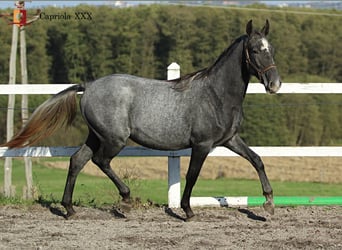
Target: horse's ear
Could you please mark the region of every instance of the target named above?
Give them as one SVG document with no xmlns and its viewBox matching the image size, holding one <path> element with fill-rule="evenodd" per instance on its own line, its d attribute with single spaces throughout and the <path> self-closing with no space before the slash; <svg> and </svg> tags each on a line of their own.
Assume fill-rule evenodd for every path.
<svg viewBox="0 0 342 250">
<path fill-rule="evenodd" d="M 266 37 L 268 35 L 269 31 L 269 25 L 270 27 L 268 19 L 266 19 L 266 23 L 264 27 L 263 27 L 261 31 Z"/>
<path fill-rule="evenodd" d="M 251 20 L 247 23 L 246 28 L 246 32 L 248 36 L 250 36 L 253 30 L 252 20 Z"/>
</svg>

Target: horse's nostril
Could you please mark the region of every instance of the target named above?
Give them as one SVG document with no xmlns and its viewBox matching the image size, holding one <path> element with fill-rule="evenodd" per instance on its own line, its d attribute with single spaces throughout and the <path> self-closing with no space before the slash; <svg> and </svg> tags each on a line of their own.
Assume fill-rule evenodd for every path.
<svg viewBox="0 0 342 250">
<path fill-rule="evenodd" d="M 274 85 L 274 82 L 271 81 L 269 84 L 270 89 L 273 89 Z"/>
<path fill-rule="evenodd" d="M 272 94 L 277 92 L 279 89 L 281 85 L 281 82 L 277 80 L 275 81 L 270 81 L 268 84 L 267 88 L 268 92 Z"/>
</svg>

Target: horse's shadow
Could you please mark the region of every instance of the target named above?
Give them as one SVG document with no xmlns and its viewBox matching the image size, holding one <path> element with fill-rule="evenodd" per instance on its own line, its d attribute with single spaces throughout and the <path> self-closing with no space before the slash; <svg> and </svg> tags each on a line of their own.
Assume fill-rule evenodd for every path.
<svg viewBox="0 0 342 250">
<path fill-rule="evenodd" d="M 266 218 L 255 214 L 255 213 L 247 209 L 238 209 L 239 212 L 247 215 L 247 218 L 257 221 L 261 221 L 265 222 L 266 220 Z"/>
<path fill-rule="evenodd" d="M 37 202 L 43 207 L 49 209 L 50 212 L 55 215 L 59 217 L 61 217 L 65 219 L 69 219 L 68 218 L 63 208 L 56 206 L 55 207 L 56 203 L 53 201 L 43 199 L 39 199 Z M 255 214 L 255 213 L 247 209 L 244 209 L 240 208 L 236 210 L 240 211 L 239 212 L 247 215 L 247 218 L 257 221 L 260 221 L 265 222 L 266 218 Z M 165 206 L 164 211 L 167 215 L 178 220 L 183 221 L 187 221 L 187 219 L 181 216 L 176 213 L 170 208 L 167 206 Z M 112 213 L 114 217 L 121 218 L 126 218 L 125 214 L 119 209 L 113 207 L 110 212 Z"/>
<path fill-rule="evenodd" d="M 186 219 L 177 214 L 170 208 L 166 206 L 164 209 L 165 213 L 171 217 L 172 217 L 179 220 L 184 221 L 186 221 Z"/>
<path fill-rule="evenodd" d="M 242 208 L 236 210 L 240 211 L 239 212 L 247 215 L 247 219 L 248 218 L 252 220 L 265 222 L 266 220 L 266 218 L 255 214 L 255 213 L 247 209 L 240 209 Z M 169 216 L 182 221 L 187 221 L 187 220 L 174 212 L 171 208 L 167 207 L 166 206 L 164 210 L 167 215 L 169 215 Z"/>
<path fill-rule="evenodd" d="M 51 213 L 57 216 L 62 217 L 65 219 L 67 219 L 66 213 L 63 212 L 62 209 L 61 209 L 57 207 L 49 206 L 47 207 Z"/>
<path fill-rule="evenodd" d="M 55 205 L 59 202 L 54 201 L 56 200 L 52 198 L 50 201 L 50 199 L 42 198 L 44 197 L 39 197 L 36 201 L 39 205 L 45 208 L 49 209 L 49 211 L 53 214 L 57 216 L 62 217 L 66 219 L 66 214 L 62 209 Z"/>
<path fill-rule="evenodd" d="M 41 206 L 48 209 L 51 213 L 52 214 L 56 216 L 61 217 L 65 219 L 70 219 L 67 215 L 64 209 L 65 208 L 63 208 L 56 206 L 55 207 L 53 203 L 50 204 L 46 203 L 44 204 L 40 203 Z M 126 215 L 120 209 L 113 207 L 113 208 L 109 210 L 109 212 L 113 217 L 118 218 L 126 218 Z M 108 209 L 106 209 L 96 208 L 99 209 L 101 211 L 108 211 Z"/>
</svg>

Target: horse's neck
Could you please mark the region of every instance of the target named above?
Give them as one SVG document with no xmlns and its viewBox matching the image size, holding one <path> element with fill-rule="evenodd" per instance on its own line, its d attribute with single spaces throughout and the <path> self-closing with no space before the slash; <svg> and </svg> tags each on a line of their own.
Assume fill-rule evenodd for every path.
<svg viewBox="0 0 342 250">
<path fill-rule="evenodd" d="M 244 45 L 242 40 L 231 49 L 231 51 L 226 51 L 215 64 L 212 68 L 212 73 L 209 77 L 209 87 L 214 91 L 223 99 L 227 98 L 227 96 L 232 96 L 235 98 L 243 100 L 246 93 L 247 87 L 249 80 L 249 75 L 246 70 L 244 63 Z"/>
</svg>

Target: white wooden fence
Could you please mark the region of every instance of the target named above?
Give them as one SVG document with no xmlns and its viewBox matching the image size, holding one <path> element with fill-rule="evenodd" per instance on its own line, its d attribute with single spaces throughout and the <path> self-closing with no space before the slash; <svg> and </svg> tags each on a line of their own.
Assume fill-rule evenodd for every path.
<svg viewBox="0 0 342 250">
<path fill-rule="evenodd" d="M 342 94 L 342 83 L 283 83 L 280 89 L 277 93 L 282 94 Z M 74 84 L 31 84 L 26 86 L 20 84 L 12 85 L 4 84 L 0 84 L 0 95 L 19 94 L 53 94 L 57 93 L 62 90 L 73 85 Z M 263 85 L 259 83 L 250 83 L 247 90 L 247 94 L 257 94 L 266 93 Z"/>
<path fill-rule="evenodd" d="M 168 156 L 168 181 L 169 185 L 168 196 L 168 201 L 169 207 L 180 207 L 180 195 L 181 191 L 180 182 L 180 157 L 192 155 L 190 149 L 175 151 L 162 151 L 149 149 L 141 147 L 126 147 L 120 152 L 119 156 L 140 156 L 144 157 L 163 156 Z M 280 157 L 299 156 L 330 157 L 342 157 L 342 147 L 251 147 L 255 152 L 261 156 L 276 156 Z M 22 157 L 26 156 L 33 157 L 47 157 L 70 156 L 77 151 L 79 147 L 29 147 L 18 149 L 8 149 L 0 146 L 0 157 Z M 342 94 L 342 83 L 284 83 L 278 93 L 296 93 L 333 94 Z M 10 85 L 0 84 L 0 94 L 4 95 L 15 94 L 54 94 L 72 85 L 70 84 L 50 84 Z M 216 147 L 208 156 L 216 156 L 233 157 L 238 155 L 223 147 Z M 264 87 L 260 84 L 249 84 L 247 91 L 248 94 L 265 93 Z M 171 64 L 168 69 L 173 75 L 169 75 L 168 79 L 174 78 L 179 76 L 179 65 L 177 70 L 177 65 Z M 198 205 L 206 205 L 201 202 L 206 200 L 193 198 L 190 203 Z"/>
</svg>

